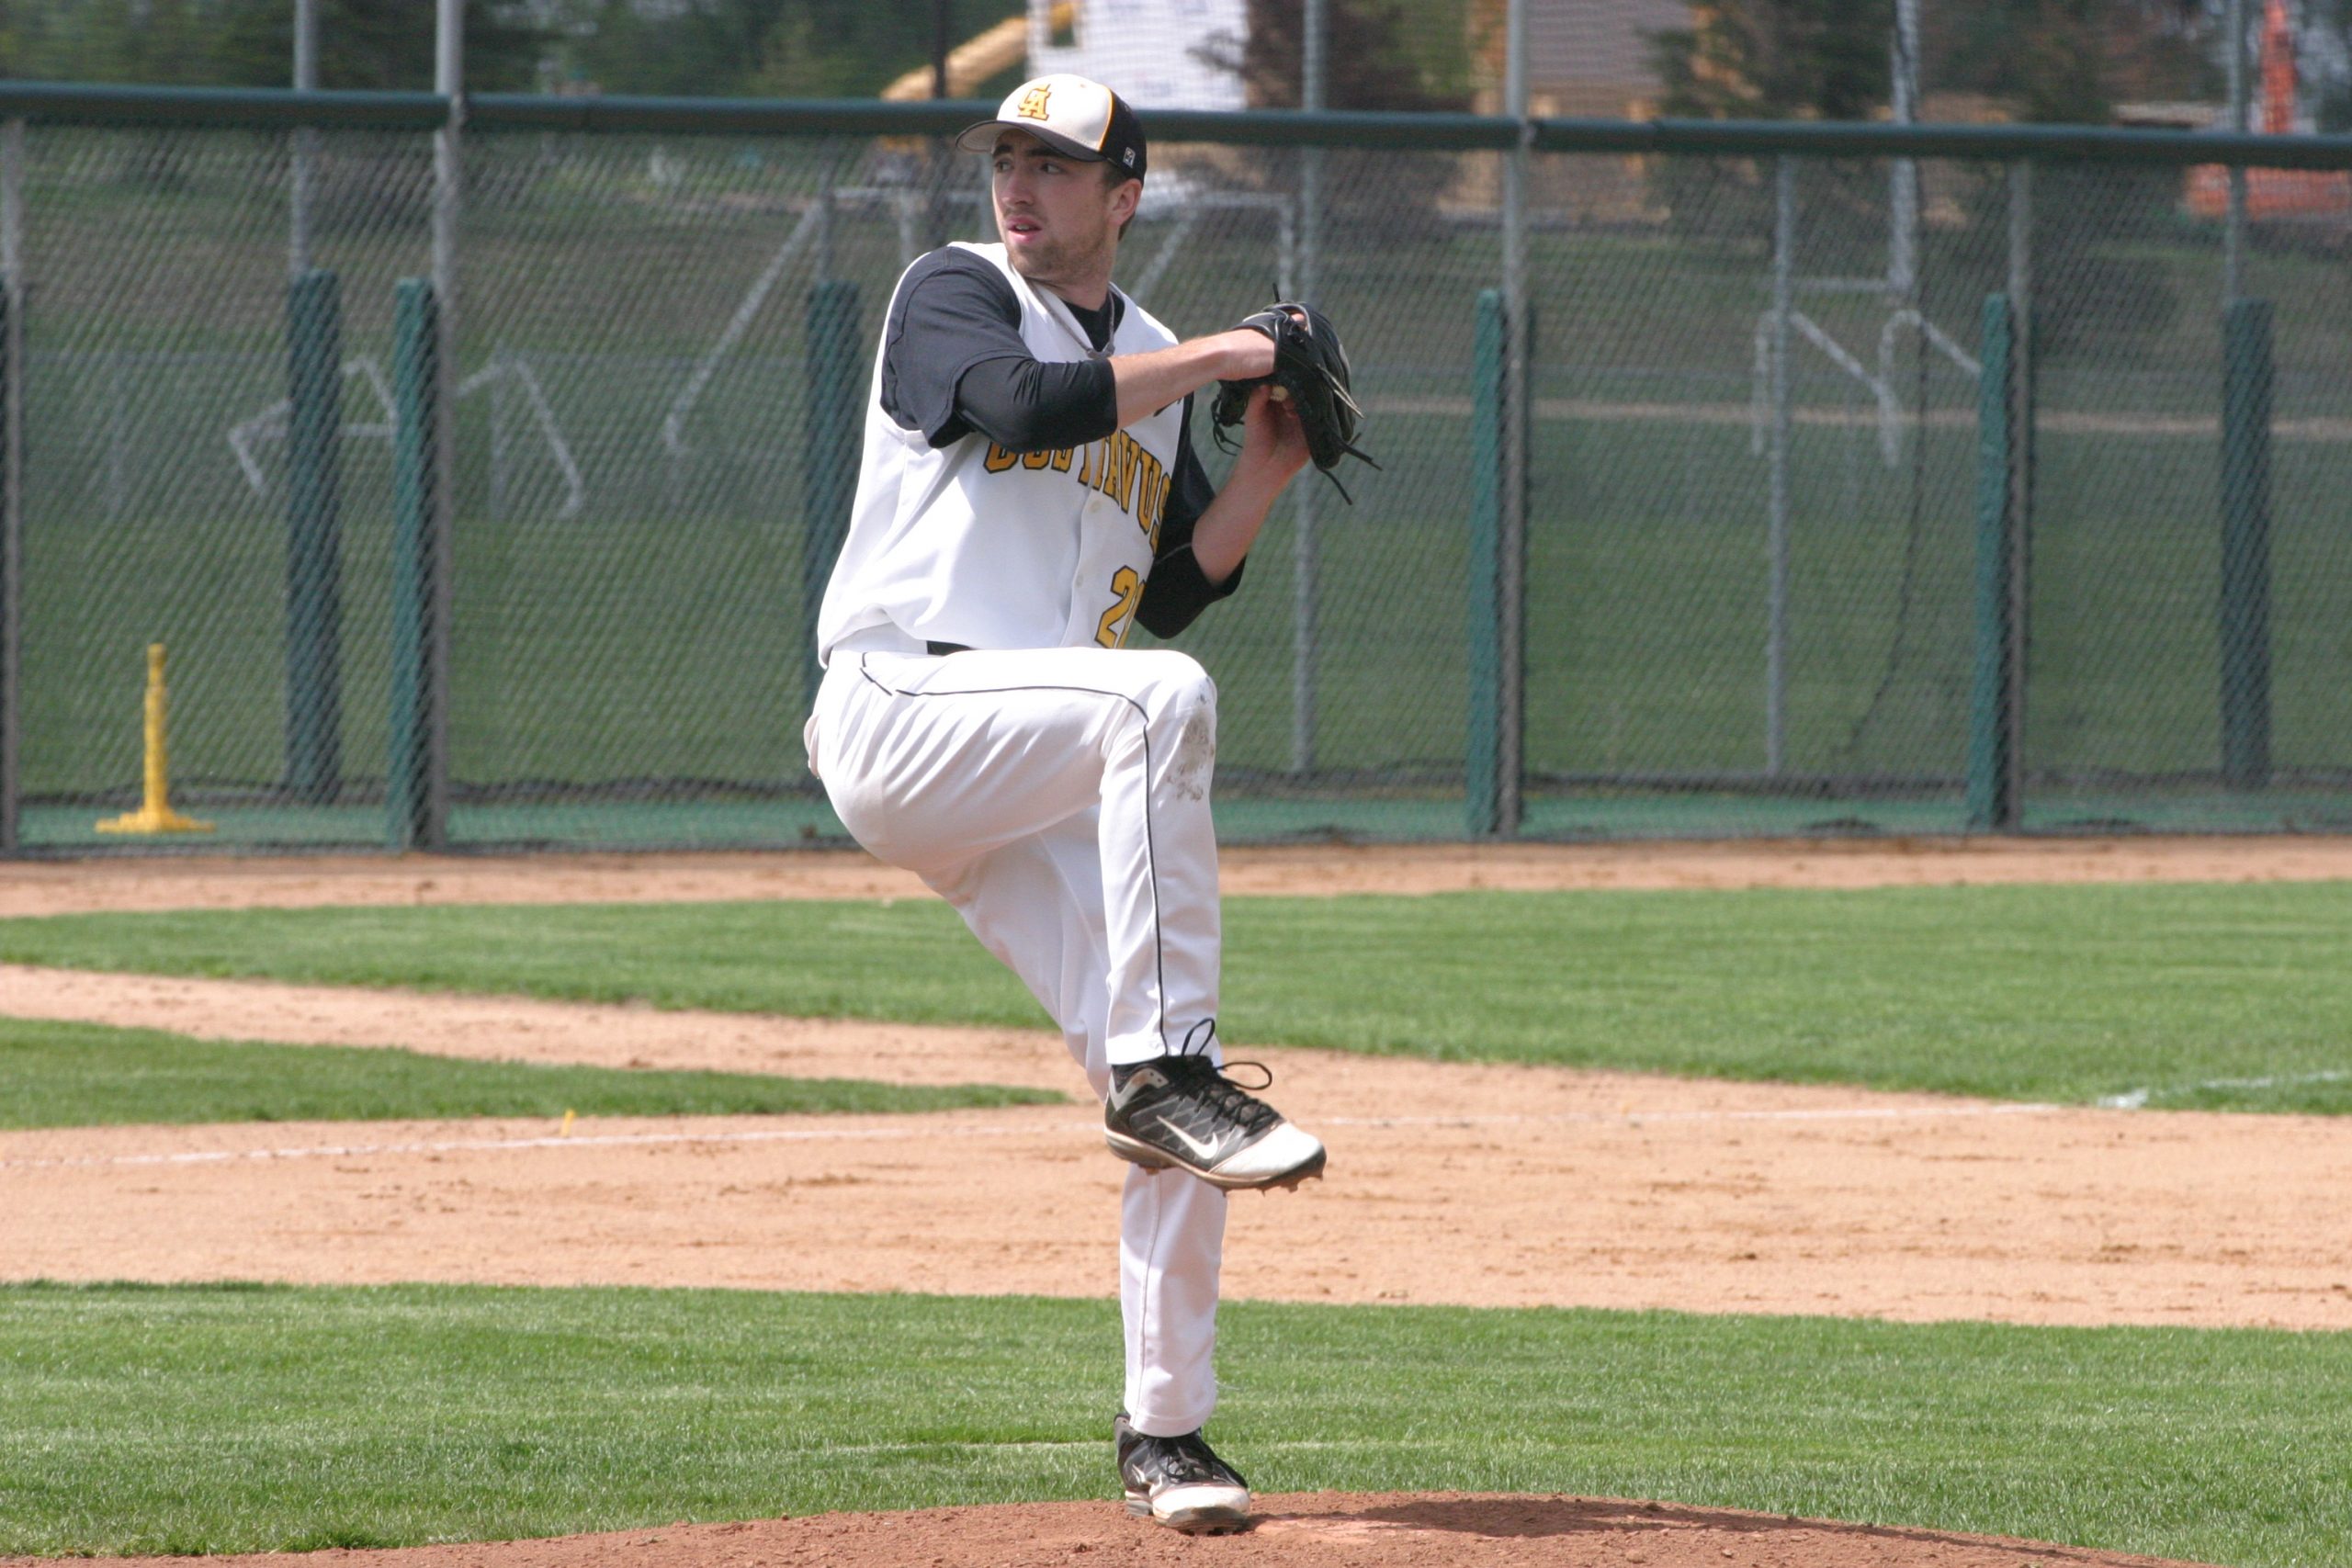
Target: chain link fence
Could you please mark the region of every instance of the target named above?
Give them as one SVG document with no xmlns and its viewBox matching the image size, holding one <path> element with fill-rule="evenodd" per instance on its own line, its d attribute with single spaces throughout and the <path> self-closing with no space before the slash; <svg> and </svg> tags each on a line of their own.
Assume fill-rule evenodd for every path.
<svg viewBox="0 0 2352 1568">
<path fill-rule="evenodd" d="M 1353 506 L 1309 471 L 1270 520 L 1242 590 L 1184 638 L 1223 687 L 1219 821 L 1228 837 L 1461 838 L 1495 822 L 1479 756 L 1498 722 L 1516 749 L 1505 830 L 1542 837 L 2352 828 L 2352 197 L 2343 172 L 2263 170 L 2233 262 L 2248 309 L 2223 309 L 2231 244 L 2189 163 L 1885 154 L 1738 135 L 1682 153 L 1575 143 L 1525 155 L 1526 482 L 1522 570 L 1491 478 L 1505 383 L 1479 333 L 1509 283 L 1508 121 L 1292 122 L 1291 145 L 1171 115 L 1120 281 L 1180 334 L 1214 331 L 1273 295 L 1309 288 L 1348 332 L 1379 472 L 1350 472 Z M 813 676 L 808 620 L 847 496 L 876 333 L 898 270 L 941 240 L 991 238 L 981 169 L 922 134 L 952 104 L 881 134 L 718 108 L 600 130 L 480 112 L 465 132 L 458 251 L 444 841 L 454 846 L 730 846 L 839 839 L 797 746 Z M 11 793 L 20 851 L 400 843 L 385 798 L 404 657 L 395 285 L 433 272 L 434 162 L 429 113 L 415 127 L 27 123 L 6 144 L 19 536 Z M 142 799 L 144 653 L 168 648 L 172 805 L 215 826 L 202 837 L 98 832 Z M 2032 382 L 1985 400 L 1985 300 L 2016 299 Z M 2017 535 L 2014 621 L 1988 620 L 1987 526 Z M 1498 638 L 1478 575 L 1500 549 L 1521 632 Z M 1986 709 L 1988 637 L 2022 660 Z M 2236 364 L 2242 419 L 2224 421 L 2225 369 Z"/>
</svg>

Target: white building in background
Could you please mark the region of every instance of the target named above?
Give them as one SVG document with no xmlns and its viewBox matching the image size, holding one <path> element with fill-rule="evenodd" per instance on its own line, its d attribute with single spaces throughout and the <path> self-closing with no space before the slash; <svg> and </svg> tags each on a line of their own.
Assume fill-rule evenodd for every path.
<svg viewBox="0 0 2352 1568">
<path fill-rule="evenodd" d="M 1652 36 L 1661 31 L 1690 29 L 1692 24 L 1690 0 L 1527 0 L 1529 107 L 1536 117 L 1647 118 L 1654 115 L 1661 85 L 1652 62 Z M 1480 87 L 1474 107 L 1486 114 L 1501 112 L 1501 61 L 1498 43 L 1489 43 L 1489 82 Z M 1477 0 L 1478 20 L 1489 40 L 1499 40 L 1503 6 L 1497 0 Z"/>
<path fill-rule="evenodd" d="M 1085 0 L 1075 8 L 1073 43 L 1055 44 L 1054 0 L 1027 0 L 1029 73 L 1075 73 L 1106 84 L 1141 110 L 1158 107 L 1223 110 L 1245 107 L 1243 83 L 1238 73 L 1208 63 L 1199 57 L 1204 49 L 1237 57 L 1247 30 L 1246 0 Z"/>
<path fill-rule="evenodd" d="M 1104 82 L 1140 107 L 1245 108 L 1245 88 L 1238 74 L 1204 62 L 1203 51 L 1238 59 L 1248 30 L 1247 0 L 1027 0 L 1027 53 L 1030 74 L 1071 71 Z M 1530 105 L 1535 114 L 1614 118 L 1648 113 L 1659 90 L 1650 61 L 1652 34 L 1690 26 L 1690 0 L 1528 0 Z M 1472 0 L 1468 25 L 1488 40 L 1496 85 L 1481 90 L 1476 107 L 1487 113 L 1499 111 L 1501 0 Z M 1075 40 L 1055 45 L 1057 20 Z"/>
</svg>

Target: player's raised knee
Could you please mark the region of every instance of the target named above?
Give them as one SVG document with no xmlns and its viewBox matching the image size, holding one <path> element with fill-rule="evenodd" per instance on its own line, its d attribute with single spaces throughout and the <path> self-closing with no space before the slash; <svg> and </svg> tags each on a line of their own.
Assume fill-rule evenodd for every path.
<svg viewBox="0 0 2352 1568">
<path fill-rule="evenodd" d="M 1157 709 L 1180 709 L 1215 711 L 1217 690 L 1214 680 L 1197 660 L 1182 652 L 1164 649 L 1140 651 L 1129 656 L 1147 664 L 1141 669 L 1152 693 L 1151 705 Z"/>
</svg>

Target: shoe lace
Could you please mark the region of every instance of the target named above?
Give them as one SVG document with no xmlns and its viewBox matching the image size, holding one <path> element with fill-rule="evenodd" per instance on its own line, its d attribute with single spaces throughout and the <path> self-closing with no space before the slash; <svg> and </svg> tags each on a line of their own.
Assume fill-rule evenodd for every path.
<svg viewBox="0 0 2352 1568">
<path fill-rule="evenodd" d="M 1253 1061 L 1229 1061 L 1221 1068 L 1200 1055 L 1177 1056 L 1178 1069 L 1188 1079 L 1187 1088 L 1253 1134 L 1281 1120 L 1280 1113 L 1255 1095 L 1271 1087 L 1274 1076 L 1266 1065 Z M 1252 1085 L 1237 1082 L 1227 1075 L 1234 1068 L 1252 1068 L 1262 1079 Z"/>
<path fill-rule="evenodd" d="M 1216 1456 L 1197 1430 L 1180 1437 L 1161 1440 L 1166 1456 L 1165 1473 L 1170 1480 L 1181 1483 L 1227 1482 L 1247 1486 L 1238 1472 Z"/>
</svg>

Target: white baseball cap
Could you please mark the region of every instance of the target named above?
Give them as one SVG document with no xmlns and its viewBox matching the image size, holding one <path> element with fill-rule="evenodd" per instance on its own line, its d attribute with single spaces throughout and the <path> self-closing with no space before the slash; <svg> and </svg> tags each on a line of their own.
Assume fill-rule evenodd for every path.
<svg viewBox="0 0 2352 1568">
<path fill-rule="evenodd" d="M 1027 81 L 1005 97 L 995 118 L 977 123 L 959 134 L 956 145 L 967 151 L 990 152 L 998 131 L 1009 128 L 1028 131 L 1076 159 L 1110 162 L 1130 176 L 1141 180 L 1146 171 L 1146 143 L 1141 128 L 1131 107 L 1106 85 L 1075 74 L 1055 73 Z"/>
</svg>

